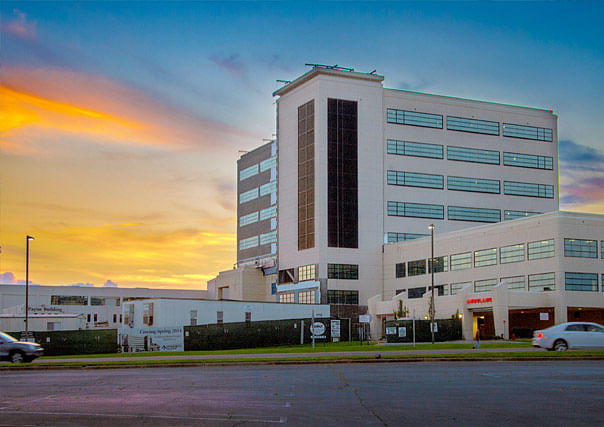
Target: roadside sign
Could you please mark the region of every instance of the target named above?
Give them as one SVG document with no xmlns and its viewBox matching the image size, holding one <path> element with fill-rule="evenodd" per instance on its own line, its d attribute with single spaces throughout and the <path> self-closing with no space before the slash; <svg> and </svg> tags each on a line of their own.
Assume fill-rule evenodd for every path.
<svg viewBox="0 0 604 427">
<path fill-rule="evenodd" d="M 396 333 L 396 327 L 386 327 L 386 335 L 395 335 Z"/>
<path fill-rule="evenodd" d="M 331 320 L 331 337 L 334 338 L 339 338 L 341 337 L 340 324 L 340 320 Z"/>
<path fill-rule="evenodd" d="M 318 338 L 325 333 L 325 326 L 323 323 L 319 322 L 315 322 L 311 325 L 310 329 L 313 336 L 314 334 L 315 338 Z"/>
<path fill-rule="evenodd" d="M 398 330 L 398 334 L 399 338 L 403 338 L 407 336 L 406 333 L 406 327 L 399 327 Z"/>
<path fill-rule="evenodd" d="M 367 314 L 368 315 L 359 315 L 359 323 L 370 323 L 371 321 L 371 315 Z"/>
</svg>

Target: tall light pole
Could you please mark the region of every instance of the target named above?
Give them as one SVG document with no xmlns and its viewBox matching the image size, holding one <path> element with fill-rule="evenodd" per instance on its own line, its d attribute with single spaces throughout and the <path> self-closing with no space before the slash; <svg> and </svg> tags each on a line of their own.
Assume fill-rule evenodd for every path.
<svg viewBox="0 0 604 427">
<path fill-rule="evenodd" d="M 29 275 L 29 244 L 30 240 L 34 240 L 34 237 L 27 235 L 26 238 L 26 286 L 25 291 L 26 289 L 25 310 L 25 332 L 26 338 L 24 340 L 29 341 L 28 315 L 29 309 L 29 295 L 28 291 Z"/>
<path fill-rule="evenodd" d="M 432 344 L 435 344 L 434 327 L 435 302 L 434 299 L 434 268 L 435 270 L 434 261 L 434 224 L 430 224 L 429 228 L 431 232 L 431 256 L 430 260 L 429 265 L 431 272 L 431 328 L 431 332 Z"/>
</svg>

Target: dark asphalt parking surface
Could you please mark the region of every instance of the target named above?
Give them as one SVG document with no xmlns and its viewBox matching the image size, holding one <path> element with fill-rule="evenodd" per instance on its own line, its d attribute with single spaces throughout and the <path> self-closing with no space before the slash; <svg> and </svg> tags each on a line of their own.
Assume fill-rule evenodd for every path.
<svg viewBox="0 0 604 427">
<path fill-rule="evenodd" d="M 268 425 L 283 424 L 301 426 L 420 425 L 602 425 L 604 418 L 604 363 L 600 361 L 524 361 L 482 362 L 442 362 L 367 364 L 343 364 L 264 366 L 205 366 L 181 368 L 23 371 L 0 372 L 0 425 L 122 426 L 177 425 Z"/>
</svg>

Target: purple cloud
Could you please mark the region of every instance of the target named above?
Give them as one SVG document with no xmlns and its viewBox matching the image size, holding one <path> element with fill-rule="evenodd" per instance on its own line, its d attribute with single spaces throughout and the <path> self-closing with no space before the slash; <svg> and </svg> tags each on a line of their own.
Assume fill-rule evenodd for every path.
<svg viewBox="0 0 604 427">
<path fill-rule="evenodd" d="M 0 23 L 0 32 L 11 35 L 19 38 L 32 40 L 36 40 L 36 22 L 27 23 L 27 18 L 25 14 L 17 9 L 12 10 L 16 16 L 16 19 L 10 20 L 5 23 Z"/>
</svg>

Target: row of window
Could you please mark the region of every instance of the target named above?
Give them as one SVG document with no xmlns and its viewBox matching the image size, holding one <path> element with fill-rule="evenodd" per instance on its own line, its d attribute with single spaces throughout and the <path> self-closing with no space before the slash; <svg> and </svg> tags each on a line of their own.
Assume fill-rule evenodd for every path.
<svg viewBox="0 0 604 427">
<path fill-rule="evenodd" d="M 256 247 L 262 245 L 273 243 L 277 242 L 277 234 L 276 230 L 270 232 L 261 234 L 256 236 L 253 236 L 239 241 L 239 249 L 242 250 Z"/>
<path fill-rule="evenodd" d="M 387 109 L 387 122 L 395 124 L 409 125 L 441 129 L 443 128 L 443 116 L 438 114 L 426 113 L 413 111 L 393 109 Z M 500 133 L 500 123 L 498 122 L 451 116 L 447 116 L 447 130 L 475 133 L 498 136 Z M 503 123 L 501 127 L 503 136 L 507 137 L 552 142 L 553 134 L 552 129 L 507 123 Z"/>
<path fill-rule="evenodd" d="M 387 142 L 387 153 L 397 155 L 444 159 L 444 145 L 388 139 Z M 489 150 L 463 147 L 453 146 L 447 146 L 447 160 L 459 161 L 477 163 L 500 165 L 500 152 L 495 150 Z M 544 156 L 520 153 L 508 152 L 503 152 L 503 166 L 509 166 L 549 170 L 553 170 L 553 158 L 548 156 Z"/>
<path fill-rule="evenodd" d="M 388 201 L 387 204 L 387 212 L 388 216 L 410 217 L 437 219 L 444 219 L 444 205 Z M 501 221 L 501 211 L 498 209 L 480 208 L 453 206 L 447 206 L 447 219 L 452 220 L 479 222 L 486 222 L 493 223 Z"/>
<path fill-rule="evenodd" d="M 316 304 L 316 295 L 317 291 L 313 289 L 311 290 L 307 290 L 298 292 L 298 299 L 297 303 L 302 304 Z M 296 292 L 285 292 L 283 293 L 279 293 L 278 297 L 279 299 L 279 303 L 296 303 L 295 298 Z"/>
<path fill-rule="evenodd" d="M 443 175 L 429 174 L 403 171 L 387 170 L 387 184 L 392 185 L 415 187 L 439 189 L 444 189 L 444 179 Z M 474 192 L 500 194 L 500 181 L 497 180 L 469 177 L 447 176 L 447 190 Z M 553 198 L 554 190 L 552 185 L 529 183 L 504 181 L 504 194 L 509 195 L 515 195 L 532 197 Z"/>
<path fill-rule="evenodd" d="M 341 279 L 358 280 L 358 265 L 354 264 L 328 264 L 328 279 Z"/>
<path fill-rule="evenodd" d="M 256 175 L 260 172 L 264 172 L 277 165 L 277 160 L 276 156 L 273 156 L 268 159 L 262 161 L 258 164 L 255 164 L 247 168 L 240 171 L 239 181 L 242 181 L 246 179 Z"/>
<path fill-rule="evenodd" d="M 88 306 L 88 296 L 75 296 L 55 295 L 51 295 L 51 305 L 79 305 Z M 100 297 L 90 296 L 90 306 L 120 306 L 120 297 Z"/>
<path fill-rule="evenodd" d="M 263 209 L 260 211 L 253 212 L 249 214 L 241 216 L 239 219 L 239 225 L 240 227 L 261 221 L 269 219 L 273 217 L 276 217 L 277 213 L 277 206 L 275 205 L 268 208 Z"/>
<path fill-rule="evenodd" d="M 499 263 L 504 264 L 524 261 L 525 259 L 534 260 L 554 257 L 555 253 L 554 238 L 540 241 L 510 245 L 499 248 Z M 477 251 L 450 255 L 450 267 L 451 271 L 463 270 L 468 268 L 488 266 L 497 264 L 497 248 L 491 248 Z M 568 257 L 574 257 L 597 258 L 597 241 L 593 240 L 573 239 L 564 238 L 564 255 Z M 408 261 L 407 276 L 414 276 L 426 273 L 426 259 Z M 448 256 L 434 258 L 435 268 L 435 273 L 448 271 Z M 405 263 L 397 263 L 395 267 L 395 274 L 397 278 L 405 277 Z M 432 273 L 430 264 L 427 272 Z M 604 259 L 604 248 L 601 255 Z M 525 245 L 526 247 L 526 258 L 525 255 Z"/>
</svg>

